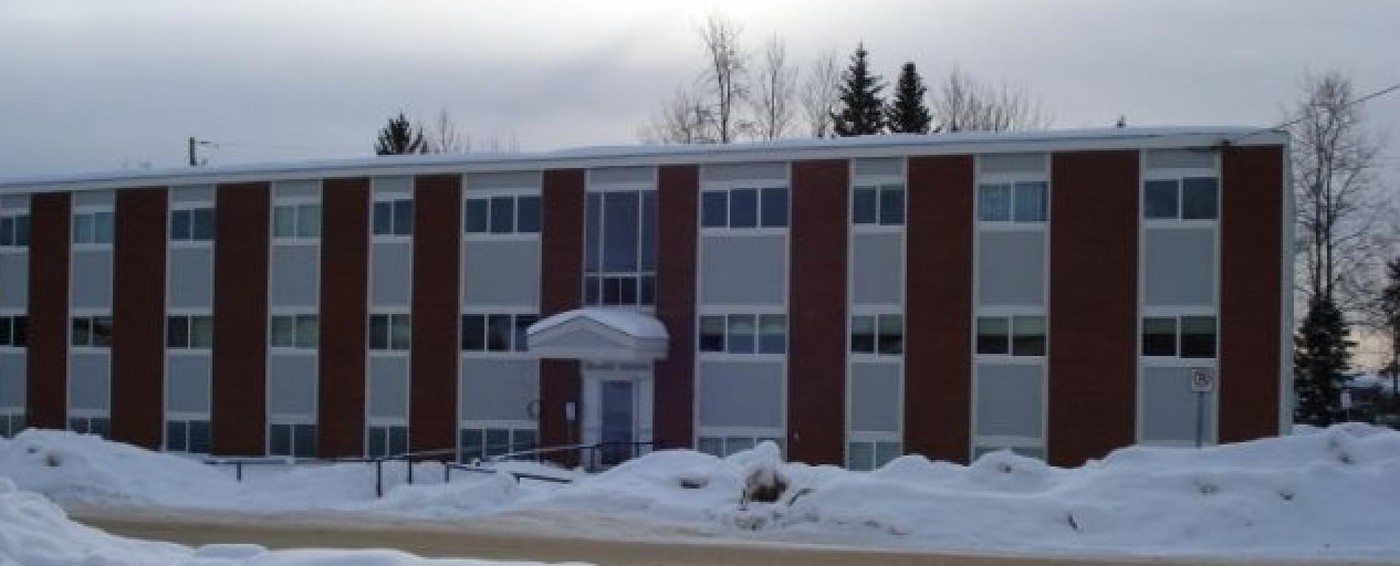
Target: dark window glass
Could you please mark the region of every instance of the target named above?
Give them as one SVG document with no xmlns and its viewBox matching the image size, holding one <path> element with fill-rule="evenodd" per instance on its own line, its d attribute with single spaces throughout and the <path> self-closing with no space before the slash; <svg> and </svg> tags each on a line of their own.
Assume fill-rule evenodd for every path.
<svg viewBox="0 0 1400 566">
<path fill-rule="evenodd" d="M 1175 317 L 1147 317 L 1143 319 L 1142 336 L 1142 356 L 1176 356 L 1176 345 L 1177 333 Z"/>
<path fill-rule="evenodd" d="M 976 354 L 1008 354 L 1010 350 L 1009 339 L 1009 327 L 1007 317 L 977 317 Z"/>
<path fill-rule="evenodd" d="M 896 185 L 883 186 L 879 192 L 880 200 L 880 217 L 879 224 L 884 225 L 903 225 L 905 220 L 905 194 L 902 186 Z"/>
<path fill-rule="evenodd" d="M 853 192 L 852 223 L 857 224 L 873 224 L 877 221 L 878 199 L 878 190 L 874 187 L 856 187 Z"/>
<path fill-rule="evenodd" d="M 519 429 L 514 431 L 513 436 L 513 451 L 531 450 L 535 448 L 537 443 L 535 430 Z"/>
<path fill-rule="evenodd" d="M 213 323 L 212 316 L 206 315 L 190 316 L 190 346 L 194 348 L 211 348 L 213 340 Z"/>
<path fill-rule="evenodd" d="M 98 212 L 94 214 L 94 224 L 93 226 L 94 238 L 93 242 L 101 244 L 109 244 L 113 242 L 113 213 L 109 212 Z"/>
<path fill-rule="evenodd" d="M 15 221 L 13 218 L 5 217 L 0 219 L 0 246 L 10 246 L 15 244 Z"/>
<path fill-rule="evenodd" d="M 1182 180 L 1182 219 L 1216 219 L 1218 215 L 1218 183 L 1216 178 L 1207 177 L 1205 178 L 1187 178 Z"/>
<path fill-rule="evenodd" d="M 12 345 L 16 347 L 23 347 L 27 346 L 27 316 L 18 316 L 13 318 L 13 326 Z"/>
<path fill-rule="evenodd" d="M 1215 317 L 1209 316 L 1183 316 L 1180 321 L 1181 335 L 1180 356 L 1184 358 L 1214 358 L 1216 354 L 1216 324 Z"/>
<path fill-rule="evenodd" d="M 600 243 L 601 225 L 601 194 L 597 193 L 586 194 L 584 247 L 585 267 L 586 272 L 593 273 L 600 271 L 601 265 Z"/>
<path fill-rule="evenodd" d="M 728 223 L 728 191 L 702 191 L 702 227 L 726 227 Z"/>
<path fill-rule="evenodd" d="M 183 452 L 188 451 L 185 422 L 181 421 L 167 421 L 166 426 L 166 450 Z"/>
<path fill-rule="evenodd" d="M 850 348 L 852 353 L 874 353 L 876 349 L 876 316 L 852 316 L 850 320 Z"/>
<path fill-rule="evenodd" d="M 510 315 L 488 315 L 487 320 L 487 349 L 490 351 L 507 351 L 511 350 L 511 341 L 513 333 L 512 318 Z"/>
<path fill-rule="evenodd" d="M 645 271 L 655 270 L 656 226 L 655 191 L 642 191 L 641 196 L 641 226 L 640 241 L 641 247 L 640 270 Z"/>
<path fill-rule="evenodd" d="M 189 240 L 191 237 L 191 212 L 188 210 L 173 210 L 170 214 L 170 240 Z"/>
<path fill-rule="evenodd" d="M 755 353 L 756 325 L 754 315 L 729 315 L 727 332 L 728 352 L 733 353 Z"/>
<path fill-rule="evenodd" d="M 1144 218 L 1153 219 L 1174 219 L 1178 217 L 1178 185 L 1176 180 L 1150 180 L 1145 182 L 1144 189 Z"/>
<path fill-rule="evenodd" d="M 725 352 L 725 335 L 726 321 L 724 316 L 701 316 L 699 323 L 699 350 L 703 352 Z"/>
<path fill-rule="evenodd" d="M 72 319 L 72 330 L 71 343 L 75 346 L 86 346 L 91 344 L 91 319 L 84 317 Z"/>
<path fill-rule="evenodd" d="M 625 305 L 634 305 L 638 303 L 638 282 L 636 277 L 628 276 L 618 278 L 619 285 L 618 288 L 618 302 L 614 304 Z"/>
<path fill-rule="evenodd" d="M 784 188 L 766 188 L 761 190 L 761 201 L 762 227 L 784 227 L 788 225 L 788 190 Z"/>
<path fill-rule="evenodd" d="M 271 316 L 270 333 L 270 345 L 276 347 L 291 347 L 295 346 L 296 336 L 295 319 L 291 316 Z"/>
<path fill-rule="evenodd" d="M 88 423 L 86 419 L 74 418 L 69 418 L 67 426 L 68 430 L 79 433 L 88 433 Z"/>
<path fill-rule="evenodd" d="M 89 432 L 105 439 L 109 437 L 110 423 L 108 418 L 91 418 L 89 421 Z"/>
<path fill-rule="evenodd" d="M 510 448 L 510 431 L 507 429 L 486 429 L 485 434 L 485 452 L 488 457 L 504 454 L 508 452 Z"/>
<path fill-rule="evenodd" d="M 368 427 L 368 440 L 367 455 L 372 457 L 387 456 L 387 430 L 382 427 Z"/>
<path fill-rule="evenodd" d="M 293 426 L 293 442 L 294 446 L 293 455 L 299 458 L 307 458 L 314 457 L 315 453 L 315 426 L 308 424 L 299 424 Z"/>
<path fill-rule="evenodd" d="M 978 208 L 980 221 L 1011 221 L 1011 186 L 1004 184 L 997 185 L 981 185 L 978 189 Z"/>
<path fill-rule="evenodd" d="M 207 454 L 210 452 L 209 446 L 210 428 L 208 421 L 198 420 L 200 421 L 189 421 L 188 428 L 188 451 L 192 453 Z"/>
<path fill-rule="evenodd" d="M 604 192 L 603 261 L 603 270 L 610 272 L 630 272 L 638 270 L 638 235 L 640 198 L 638 192 Z"/>
<path fill-rule="evenodd" d="M 298 315 L 295 317 L 296 325 L 296 348 L 302 348 L 313 349 L 317 347 L 319 336 L 319 319 L 318 315 Z"/>
<path fill-rule="evenodd" d="M 207 207 L 197 208 L 192 211 L 192 239 L 202 241 L 212 241 L 215 236 L 215 209 Z"/>
<path fill-rule="evenodd" d="M 7 346 L 12 345 L 12 319 L 9 317 L 0 317 L 0 346 Z"/>
<path fill-rule="evenodd" d="M 73 243 L 78 244 L 89 243 L 93 242 L 92 214 L 73 214 L 72 221 Z"/>
<path fill-rule="evenodd" d="M 167 320 L 166 339 L 167 337 L 167 346 L 171 348 L 188 348 L 190 344 L 189 341 L 189 317 L 185 316 L 169 316 Z"/>
<path fill-rule="evenodd" d="M 768 354 L 782 354 L 786 352 L 786 337 L 787 327 L 785 315 L 761 315 L 758 317 L 759 329 L 758 352 Z"/>
<path fill-rule="evenodd" d="M 471 351 L 484 351 L 486 341 L 485 337 L 486 331 L 486 324 L 484 315 L 462 315 L 461 320 L 461 349 Z"/>
<path fill-rule="evenodd" d="M 460 455 L 461 461 L 468 463 L 483 457 L 482 448 L 482 431 L 479 429 L 464 429 L 459 432 Z"/>
<path fill-rule="evenodd" d="M 273 217 L 272 222 L 274 238 L 289 238 L 296 236 L 296 212 L 294 207 L 290 206 L 278 206 L 273 208 Z"/>
<path fill-rule="evenodd" d="M 112 319 L 108 316 L 102 316 L 92 318 L 92 346 L 107 347 L 111 346 L 112 330 Z"/>
<path fill-rule="evenodd" d="M 373 234 L 378 235 L 389 235 L 393 234 L 393 202 L 387 201 L 374 202 L 373 211 Z"/>
<path fill-rule="evenodd" d="M 27 246 L 29 242 L 29 228 L 30 218 L 26 215 L 22 215 L 15 218 L 15 245 L 20 246 Z"/>
<path fill-rule="evenodd" d="M 880 354 L 898 355 L 903 353 L 904 338 L 903 329 L 903 317 L 899 315 L 879 315 L 878 320 L 878 337 L 877 349 Z"/>
<path fill-rule="evenodd" d="M 601 299 L 600 292 L 601 279 L 596 276 L 588 276 L 584 278 L 584 303 L 588 305 L 595 305 L 600 304 Z"/>
<path fill-rule="evenodd" d="M 315 238 L 320 236 L 321 228 L 321 206 L 313 204 L 306 204 L 297 206 L 297 236 L 301 238 Z"/>
<path fill-rule="evenodd" d="M 655 305 L 655 276 L 649 275 L 639 276 L 639 287 L 638 294 L 639 304 L 646 305 Z"/>
<path fill-rule="evenodd" d="M 393 202 L 393 234 L 398 235 L 410 235 L 413 233 L 412 228 L 413 221 L 412 216 L 413 206 L 413 201 L 408 199 L 398 200 Z"/>
<path fill-rule="evenodd" d="M 489 205 L 487 199 L 474 199 L 466 200 L 464 219 L 464 231 L 468 233 L 485 233 L 488 229 L 488 223 Z"/>
<path fill-rule="evenodd" d="M 1017 316 L 1012 318 L 1012 356 L 1043 356 L 1046 352 L 1046 329 L 1045 318 L 1041 316 Z"/>
<path fill-rule="evenodd" d="M 515 209 L 515 198 L 510 196 L 491 197 L 490 202 L 491 209 L 490 216 L 491 232 L 496 234 L 513 233 L 514 231 Z"/>
<path fill-rule="evenodd" d="M 528 328 L 538 321 L 538 317 L 534 315 L 517 315 L 515 319 L 514 351 L 528 351 Z"/>
<path fill-rule="evenodd" d="M 730 192 L 730 217 L 729 227 L 734 228 L 750 228 L 757 226 L 758 208 L 758 194 L 756 189 L 735 189 Z"/>
<path fill-rule="evenodd" d="M 291 426 L 283 424 L 274 424 L 269 426 L 269 454 L 276 456 L 292 456 L 292 439 Z"/>
<path fill-rule="evenodd" d="M 516 231 L 522 233 L 537 233 L 540 231 L 541 207 L 541 199 L 537 196 L 520 196 L 517 200 L 517 222 Z"/>
<path fill-rule="evenodd" d="M 388 447 L 390 454 L 394 455 L 403 454 L 408 452 L 408 429 L 404 426 L 393 426 L 388 429 L 389 434 L 388 443 Z"/>
<path fill-rule="evenodd" d="M 411 317 L 407 314 L 390 315 L 390 349 L 397 350 L 408 350 L 410 346 L 411 330 Z"/>
<path fill-rule="evenodd" d="M 389 343 L 389 316 L 376 314 L 369 317 L 369 349 L 377 349 L 381 350 L 388 349 Z"/>
<path fill-rule="evenodd" d="M 614 277 L 606 277 L 602 279 L 602 299 L 601 304 L 606 305 L 621 305 L 621 282 L 620 278 Z"/>
<path fill-rule="evenodd" d="M 1046 182 L 1022 182 L 1015 184 L 1015 211 L 1014 220 L 1018 222 L 1042 222 L 1046 220 Z"/>
</svg>

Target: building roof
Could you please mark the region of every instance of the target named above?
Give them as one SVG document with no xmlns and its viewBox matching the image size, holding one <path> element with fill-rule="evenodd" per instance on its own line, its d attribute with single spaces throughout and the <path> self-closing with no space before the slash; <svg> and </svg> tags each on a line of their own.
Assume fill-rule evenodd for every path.
<svg viewBox="0 0 1400 566">
<path fill-rule="evenodd" d="M 733 144 L 600 146 L 540 152 L 376 156 L 363 158 L 120 171 L 5 178 L 0 176 L 0 195 L 55 190 L 85 190 L 324 178 L 532 170 L 567 168 L 775 161 L 783 160 L 917 155 L 1006 153 L 1075 150 L 1206 147 L 1229 145 L 1285 145 L 1289 139 L 1285 132 L 1269 128 L 1235 127 L 1167 127 L 1151 128 L 1076 129 L 1020 132 L 976 132 L 878 135 L 830 139 L 807 138 Z"/>
</svg>

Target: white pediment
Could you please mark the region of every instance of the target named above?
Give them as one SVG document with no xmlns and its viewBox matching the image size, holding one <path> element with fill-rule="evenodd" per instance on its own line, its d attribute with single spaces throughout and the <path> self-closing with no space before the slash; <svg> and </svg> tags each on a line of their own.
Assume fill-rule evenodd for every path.
<svg viewBox="0 0 1400 566">
<path fill-rule="evenodd" d="M 624 309 L 584 308 L 564 312 L 543 319 L 527 329 L 528 351 L 541 358 L 634 361 L 649 361 L 665 358 L 668 341 L 668 333 L 659 321 L 646 314 Z"/>
</svg>

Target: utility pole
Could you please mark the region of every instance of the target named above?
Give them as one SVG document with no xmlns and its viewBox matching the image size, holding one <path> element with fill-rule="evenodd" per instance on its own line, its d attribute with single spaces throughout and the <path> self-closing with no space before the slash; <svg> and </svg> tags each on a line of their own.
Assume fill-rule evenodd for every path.
<svg viewBox="0 0 1400 566">
<path fill-rule="evenodd" d="M 197 155 L 197 145 L 213 145 L 213 142 L 205 140 L 198 140 L 192 136 L 188 138 L 188 153 L 189 165 L 193 167 L 201 165 Z"/>
</svg>

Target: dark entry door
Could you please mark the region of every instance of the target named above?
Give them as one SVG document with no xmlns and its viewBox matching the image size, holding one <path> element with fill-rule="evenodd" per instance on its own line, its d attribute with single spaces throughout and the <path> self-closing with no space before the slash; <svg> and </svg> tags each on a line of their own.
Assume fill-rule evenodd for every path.
<svg viewBox="0 0 1400 566">
<path fill-rule="evenodd" d="M 609 380 L 602 382 L 601 440 L 604 444 L 602 452 L 602 463 L 610 467 L 631 457 L 635 433 L 634 426 L 635 388 L 632 380 Z"/>
</svg>

